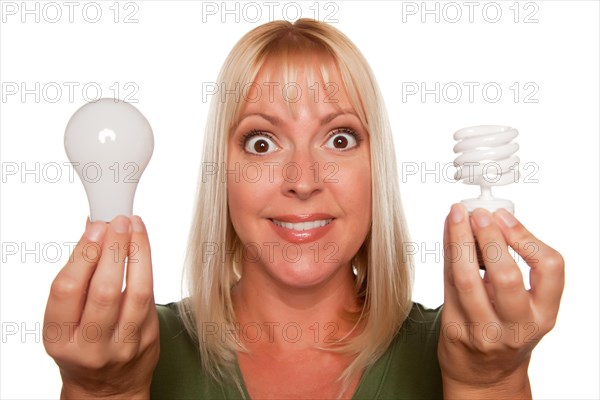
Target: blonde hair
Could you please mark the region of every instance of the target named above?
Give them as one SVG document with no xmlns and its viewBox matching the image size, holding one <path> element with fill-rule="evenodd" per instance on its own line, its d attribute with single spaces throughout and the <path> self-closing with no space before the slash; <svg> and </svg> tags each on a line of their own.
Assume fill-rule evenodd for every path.
<svg viewBox="0 0 600 400">
<path fill-rule="evenodd" d="M 299 19 L 293 23 L 285 21 L 275 21 L 259 26 L 248 33 L 233 47 L 224 64 L 217 80 L 229 90 L 234 86 L 234 94 L 213 97 L 206 129 L 203 156 L 203 162 L 215 162 L 218 169 L 227 159 L 228 139 L 242 106 L 243 89 L 253 82 L 264 63 L 275 57 L 282 62 L 285 79 L 294 74 L 294 62 L 301 58 L 292 55 L 326 55 L 334 64 L 321 63 L 318 67 L 311 65 L 310 70 L 317 68 L 326 83 L 331 64 L 337 68 L 353 108 L 370 135 L 372 194 L 372 227 L 352 264 L 357 268 L 356 297 L 362 302 L 361 322 L 364 328 L 358 334 L 332 350 L 352 355 L 354 359 L 340 377 L 345 390 L 350 377 L 371 365 L 386 351 L 412 308 L 411 291 L 413 276 L 413 264 L 403 245 L 409 240 L 400 198 L 392 135 L 382 96 L 366 59 L 346 36 L 330 25 L 310 19 Z M 234 338 L 221 333 L 234 331 L 236 322 L 230 291 L 241 275 L 236 260 L 242 247 L 228 215 L 226 180 L 204 178 L 204 168 L 200 174 L 194 220 L 191 228 L 186 263 L 190 297 L 180 303 L 180 310 L 186 329 L 198 343 L 203 367 L 217 381 L 234 378 L 235 383 L 241 391 L 241 383 L 236 377 L 236 351 L 243 350 Z M 215 329 L 221 334 L 213 334 Z"/>
</svg>

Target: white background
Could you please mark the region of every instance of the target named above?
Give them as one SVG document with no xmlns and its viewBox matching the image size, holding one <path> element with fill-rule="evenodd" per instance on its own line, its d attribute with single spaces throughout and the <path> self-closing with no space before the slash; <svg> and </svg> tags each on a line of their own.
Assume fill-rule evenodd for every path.
<svg viewBox="0 0 600 400">
<path fill-rule="evenodd" d="M 369 60 L 382 89 L 393 126 L 397 156 L 403 169 L 419 166 L 418 174 L 402 177 L 401 190 L 412 238 L 419 245 L 414 299 L 431 307 L 443 302 L 441 253 L 435 249 L 442 241 L 443 221 L 452 203 L 477 194 L 478 188 L 452 183 L 443 175 L 422 175 L 423 167 L 434 169 L 454 160 L 452 133 L 462 127 L 480 124 L 500 124 L 518 127 L 521 163 L 532 166 L 525 172 L 532 182 L 520 182 L 494 192 L 514 201 L 518 218 L 541 239 L 560 251 L 566 260 L 566 286 L 556 328 L 543 339 L 534 353 L 529 369 L 535 398 L 599 398 L 598 379 L 598 269 L 599 5 L 596 1 L 476 2 L 471 16 L 465 2 L 328 2 L 299 2 L 284 9 L 285 3 L 275 3 L 272 16 L 266 3 L 226 5 L 240 12 L 223 15 L 221 2 L 208 4 L 217 14 L 204 13 L 201 1 L 163 2 L 159 1 L 76 3 L 70 23 L 69 8 L 63 3 L 26 2 L 34 14 L 24 14 L 22 2 L 2 2 L 0 75 L 2 80 L 1 127 L 2 186 L 1 199 L 1 317 L 2 321 L 1 398 L 57 398 L 61 383 L 56 364 L 45 354 L 41 340 L 41 325 L 50 282 L 69 257 L 65 243 L 79 240 L 89 207 L 79 178 L 69 179 L 67 166 L 62 168 L 62 177 L 53 183 L 57 171 L 47 166 L 68 162 L 63 147 L 64 128 L 73 111 L 95 96 L 94 87 L 101 87 L 103 96 L 128 96 L 150 121 L 155 135 L 155 152 L 138 188 L 134 211 L 145 219 L 152 245 L 156 302 L 163 303 L 180 299 L 181 271 L 199 166 L 208 102 L 203 100 L 203 83 L 214 81 L 228 51 L 245 32 L 271 19 L 296 19 L 296 7 L 307 17 L 326 18 L 355 42 Z M 406 87 L 434 89 L 437 81 L 440 86 L 438 103 L 434 93 L 424 96 L 407 94 Z M 21 83 L 35 92 L 21 98 Z M 476 82 L 471 102 L 466 82 Z M 21 174 L 24 169 L 35 169 L 38 164 L 40 173 Z M 78 83 L 70 99 L 68 82 Z M 461 99 L 456 99 L 455 86 L 463 88 Z M 257 22 L 250 21 L 259 9 L 262 15 Z M 423 7 L 439 11 L 423 15 Z M 503 90 L 496 102 L 495 86 Z M 93 24 L 97 7 L 103 12 Z"/>
</svg>

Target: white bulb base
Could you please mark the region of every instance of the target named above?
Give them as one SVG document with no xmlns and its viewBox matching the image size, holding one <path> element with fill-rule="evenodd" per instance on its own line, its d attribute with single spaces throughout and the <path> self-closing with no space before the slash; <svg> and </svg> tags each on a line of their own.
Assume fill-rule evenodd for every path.
<svg viewBox="0 0 600 400">
<path fill-rule="evenodd" d="M 514 204 L 511 200 L 493 198 L 489 199 L 473 198 L 460 201 L 466 208 L 470 215 L 475 209 L 480 208 L 485 209 L 492 213 L 499 209 L 505 209 L 512 214 L 514 214 Z"/>
<path fill-rule="evenodd" d="M 467 199 L 460 201 L 467 209 L 469 216 L 473 213 L 474 210 L 479 208 L 487 210 L 492 213 L 499 209 L 504 209 L 514 215 L 514 204 L 511 200 L 492 198 L 494 197 L 485 199 L 479 198 Z M 474 244 L 478 264 L 480 269 L 485 271 L 486 269 L 482 253 L 476 238 Z"/>
</svg>

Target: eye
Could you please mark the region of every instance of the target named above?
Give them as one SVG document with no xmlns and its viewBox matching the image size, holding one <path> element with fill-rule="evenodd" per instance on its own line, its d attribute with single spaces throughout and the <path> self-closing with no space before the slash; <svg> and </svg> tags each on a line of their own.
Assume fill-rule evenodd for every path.
<svg viewBox="0 0 600 400">
<path fill-rule="evenodd" d="M 348 128 L 339 128 L 332 131 L 325 145 L 325 146 L 333 149 L 338 151 L 342 151 L 349 150 L 358 146 L 360 139 L 359 135 L 353 130 Z"/>
<path fill-rule="evenodd" d="M 277 146 L 274 142 L 271 136 L 264 132 L 254 130 L 244 135 L 241 141 L 242 146 L 245 151 L 251 154 L 260 155 L 265 155 L 270 153 L 276 150 Z"/>
</svg>

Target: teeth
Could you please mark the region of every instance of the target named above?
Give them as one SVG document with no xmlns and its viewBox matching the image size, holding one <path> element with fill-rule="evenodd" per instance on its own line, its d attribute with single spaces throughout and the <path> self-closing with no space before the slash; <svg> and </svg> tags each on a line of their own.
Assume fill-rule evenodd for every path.
<svg viewBox="0 0 600 400">
<path fill-rule="evenodd" d="M 274 219 L 271 221 L 277 225 L 284 228 L 294 230 L 298 230 L 300 231 L 312 229 L 319 228 L 331 223 L 332 219 L 320 220 L 313 221 L 307 222 L 296 223 L 292 223 L 280 221 Z"/>
</svg>

